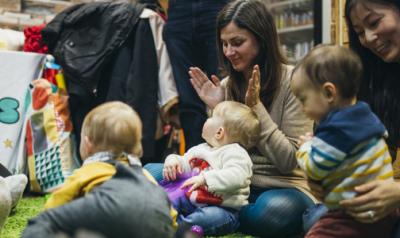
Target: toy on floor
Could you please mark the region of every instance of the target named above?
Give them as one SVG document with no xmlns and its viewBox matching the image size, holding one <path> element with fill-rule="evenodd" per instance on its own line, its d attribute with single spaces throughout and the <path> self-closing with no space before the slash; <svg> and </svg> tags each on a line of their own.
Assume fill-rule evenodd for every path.
<svg viewBox="0 0 400 238">
<path fill-rule="evenodd" d="M 27 176 L 23 174 L 19 174 L 17 175 L 13 175 L 5 177 L 0 177 L 0 231 L 2 230 L 3 226 L 12 209 L 16 207 L 17 204 L 21 198 L 24 190 L 27 184 L 28 180 Z"/>
</svg>

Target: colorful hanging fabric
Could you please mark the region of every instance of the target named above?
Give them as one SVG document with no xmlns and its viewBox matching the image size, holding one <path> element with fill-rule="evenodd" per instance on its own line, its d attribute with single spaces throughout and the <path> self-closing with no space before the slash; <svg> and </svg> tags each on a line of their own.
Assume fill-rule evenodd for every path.
<svg viewBox="0 0 400 238">
<path fill-rule="evenodd" d="M 30 105 L 27 113 L 28 117 L 26 138 L 29 174 L 31 190 L 35 192 L 44 193 L 50 192 L 62 185 L 64 181 L 79 165 L 75 150 L 76 146 L 72 132 L 72 124 L 70 120 L 70 115 L 68 107 L 68 97 L 63 90 L 58 90 L 58 88 L 45 79 L 39 79 L 32 82 L 32 87 L 29 91 L 28 100 Z"/>
</svg>

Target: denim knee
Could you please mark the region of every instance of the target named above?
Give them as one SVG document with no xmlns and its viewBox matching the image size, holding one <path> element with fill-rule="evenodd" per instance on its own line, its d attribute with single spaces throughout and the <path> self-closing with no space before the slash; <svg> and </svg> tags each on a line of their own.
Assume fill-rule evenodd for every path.
<svg viewBox="0 0 400 238">
<path fill-rule="evenodd" d="M 312 200 L 303 193 L 296 189 L 269 189 L 256 196 L 256 201 L 250 201 L 251 203 L 243 208 L 242 209 L 239 214 L 240 222 L 240 229 L 244 232 L 252 235 L 266 237 L 285 237 L 302 233 L 302 216 L 305 210 L 314 204 Z"/>
<path fill-rule="evenodd" d="M 304 212 L 303 217 L 303 229 L 306 234 L 309 230 L 321 217 L 322 216 L 328 212 L 328 208 L 325 205 L 321 204 L 317 204 L 309 208 Z"/>
<path fill-rule="evenodd" d="M 205 235 L 209 235 L 215 236 L 224 235 L 235 232 L 239 226 L 238 212 L 236 211 L 230 210 L 215 206 L 207 206 L 209 207 L 198 208 L 192 213 L 185 217 L 181 216 L 178 218 L 178 222 L 183 222 L 195 225 L 199 225 L 203 228 Z"/>
<path fill-rule="evenodd" d="M 157 182 L 160 182 L 163 178 L 163 168 L 164 164 L 162 163 L 149 163 L 145 165 L 144 168 L 145 169 L 154 177 Z"/>
</svg>

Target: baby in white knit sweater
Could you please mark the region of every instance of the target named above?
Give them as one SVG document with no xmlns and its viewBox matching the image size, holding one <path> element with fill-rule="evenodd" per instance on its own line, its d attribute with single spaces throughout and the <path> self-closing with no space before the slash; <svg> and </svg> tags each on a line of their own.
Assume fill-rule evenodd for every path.
<svg viewBox="0 0 400 238">
<path fill-rule="evenodd" d="M 190 148 L 183 156 L 173 154 L 168 156 L 164 164 L 163 175 L 165 180 L 174 181 L 183 173 L 194 172 L 195 176 L 188 179 L 177 189 L 186 189 L 185 193 L 194 209 L 188 209 L 187 204 L 173 203 L 180 215 L 178 221 L 200 226 L 204 229 L 205 235 L 221 235 L 232 232 L 238 227 L 237 211 L 242 207 L 247 204 L 250 191 L 250 179 L 252 175 L 252 161 L 246 150 L 255 145 L 260 134 L 260 123 L 256 115 L 250 108 L 243 104 L 231 101 L 224 101 L 216 106 L 211 117 L 204 123 L 202 137 L 207 142 Z M 185 206 L 182 210 L 180 205 Z"/>
</svg>

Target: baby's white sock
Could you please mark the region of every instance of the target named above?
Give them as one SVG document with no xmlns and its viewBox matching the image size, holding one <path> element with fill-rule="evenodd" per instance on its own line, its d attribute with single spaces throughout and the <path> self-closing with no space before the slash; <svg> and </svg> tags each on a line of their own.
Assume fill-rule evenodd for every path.
<svg viewBox="0 0 400 238">
<path fill-rule="evenodd" d="M 5 180 L 11 194 L 12 202 L 12 206 L 10 207 L 14 208 L 17 204 L 18 202 L 21 198 L 23 194 L 23 192 L 27 184 L 28 180 L 27 176 L 23 174 L 17 174 L 19 175 L 14 175 L 6 177 L 5 176 Z"/>
<path fill-rule="evenodd" d="M 6 220 L 9 215 L 11 208 L 12 199 L 11 198 L 11 194 L 7 185 L 6 180 L 2 177 L 0 175 L 0 233 Z"/>
</svg>

